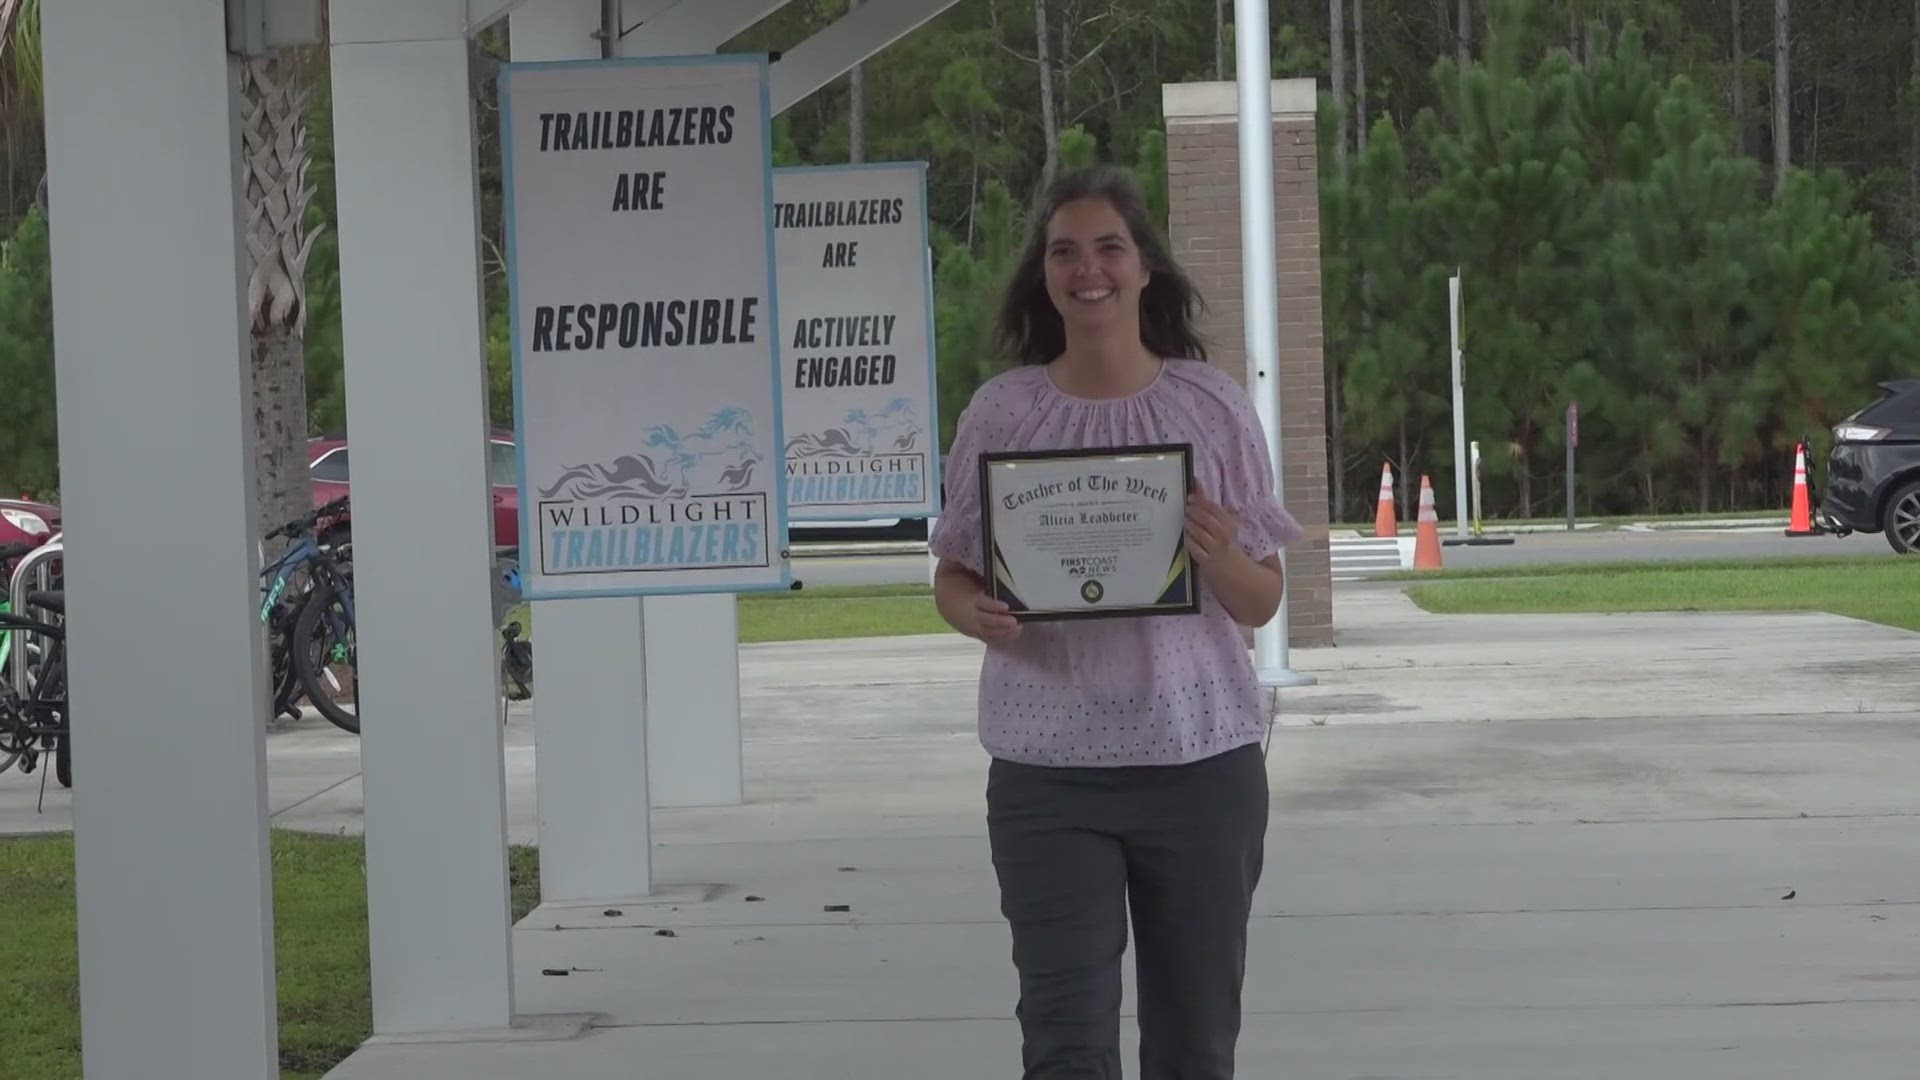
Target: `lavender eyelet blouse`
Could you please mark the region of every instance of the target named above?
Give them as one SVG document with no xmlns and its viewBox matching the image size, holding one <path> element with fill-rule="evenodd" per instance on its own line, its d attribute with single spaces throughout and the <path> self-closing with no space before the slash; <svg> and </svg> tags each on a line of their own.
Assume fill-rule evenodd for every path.
<svg viewBox="0 0 1920 1080">
<path fill-rule="evenodd" d="M 1030 765 L 1096 767 L 1187 764 L 1262 740 L 1271 720 L 1267 693 L 1258 682 L 1244 634 L 1202 580 L 1200 614 L 1030 623 L 1011 645 L 988 647 L 979 682 L 979 738 L 993 757 Z M 981 386 L 961 415 L 945 466 L 946 502 L 929 541 L 932 553 L 984 575 L 978 459 L 987 451 L 1084 449 L 1176 442 L 1194 444 L 1194 485 L 1233 514 L 1239 522 L 1238 543 L 1257 560 L 1302 536 L 1302 527 L 1276 500 L 1262 427 L 1245 391 L 1222 370 L 1199 360 L 1169 360 L 1151 385 L 1129 396 L 1107 399 L 1084 399 L 1059 390 L 1043 364 L 1011 369 Z"/>
</svg>

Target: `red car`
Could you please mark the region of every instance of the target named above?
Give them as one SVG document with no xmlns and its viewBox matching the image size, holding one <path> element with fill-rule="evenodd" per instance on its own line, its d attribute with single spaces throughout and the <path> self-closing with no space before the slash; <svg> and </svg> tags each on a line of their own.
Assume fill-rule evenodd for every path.
<svg viewBox="0 0 1920 1080">
<path fill-rule="evenodd" d="M 39 545 L 61 530 L 59 507 L 24 498 L 0 498 L 0 544 L 9 545 L 27 543 Z"/>
<path fill-rule="evenodd" d="M 492 496 L 495 546 L 516 548 L 520 542 L 518 500 L 518 463 L 517 448 L 510 435 L 497 432 L 489 438 L 488 453 Z M 345 437 L 328 436 L 309 440 L 309 448 L 314 507 L 319 507 L 349 493 L 350 460 L 348 442 Z"/>
</svg>

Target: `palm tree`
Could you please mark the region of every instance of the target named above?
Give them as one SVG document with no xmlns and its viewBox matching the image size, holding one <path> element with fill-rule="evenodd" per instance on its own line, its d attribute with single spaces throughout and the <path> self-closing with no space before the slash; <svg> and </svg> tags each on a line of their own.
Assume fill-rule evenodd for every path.
<svg viewBox="0 0 1920 1080">
<path fill-rule="evenodd" d="M 306 114 L 316 73 L 324 70 L 311 50 L 291 50 L 247 61 L 243 68 L 244 119 L 242 153 L 247 202 L 248 300 L 255 413 L 256 536 L 310 510 L 312 497 L 307 458 L 308 414 L 304 349 L 306 264 L 319 231 L 308 229 L 307 215 L 315 190 L 307 178 L 311 163 Z M 0 0 L 0 201 L 0 225 L 26 209 L 20 187 L 44 208 L 47 202 L 38 17 L 41 0 Z"/>
<path fill-rule="evenodd" d="M 9 226 L 34 200 L 44 205 L 46 199 L 42 111 L 42 77 L 39 42 L 39 0 L 0 0 L 0 226 Z"/>
<path fill-rule="evenodd" d="M 313 77 L 320 68 L 306 51 L 291 51 L 248 60 L 243 66 L 244 117 L 241 150 L 248 210 L 246 235 L 249 258 L 248 298 L 255 419 L 254 452 L 258 536 L 312 509 L 307 442 L 309 433 L 304 341 L 306 321 L 306 264 L 320 231 L 308 228 L 307 215 L 315 190 L 307 176 L 312 162 L 306 121 Z"/>
</svg>

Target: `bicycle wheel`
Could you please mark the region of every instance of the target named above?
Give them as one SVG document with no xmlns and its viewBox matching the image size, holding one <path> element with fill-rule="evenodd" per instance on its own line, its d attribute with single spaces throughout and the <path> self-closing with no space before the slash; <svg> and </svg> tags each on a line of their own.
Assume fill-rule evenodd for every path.
<svg viewBox="0 0 1920 1080">
<path fill-rule="evenodd" d="M 22 733 L 31 722 L 24 705 L 10 684 L 0 685 L 0 775 L 10 771 L 24 755 L 33 738 Z M 27 675 L 28 690 L 30 695 L 38 682 L 39 659 L 43 652 L 38 643 L 21 638 L 21 646 L 29 660 Z M 8 634 L 15 637 L 14 632 L 9 629 Z"/>
<path fill-rule="evenodd" d="M 4 774 L 11 770 L 22 755 L 20 743 L 21 738 L 15 729 L 26 724 L 9 688 L 0 688 L 0 774 Z"/>
<path fill-rule="evenodd" d="M 319 587 L 310 595 L 295 623 L 292 639 L 293 663 L 304 693 L 330 722 L 344 730 L 358 734 L 361 726 L 357 715 L 357 658 L 354 627 L 343 600 L 329 587 Z"/>
</svg>

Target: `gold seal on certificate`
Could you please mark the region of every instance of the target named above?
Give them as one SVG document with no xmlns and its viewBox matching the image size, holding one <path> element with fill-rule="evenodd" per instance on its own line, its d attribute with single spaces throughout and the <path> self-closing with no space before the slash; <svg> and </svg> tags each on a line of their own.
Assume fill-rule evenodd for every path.
<svg viewBox="0 0 1920 1080">
<path fill-rule="evenodd" d="M 1185 539 L 1187 501 L 1192 475 L 1192 449 L 1187 443 L 1110 449 L 984 453 L 981 462 L 982 516 L 990 595 L 1008 604 L 1015 616 L 1023 621 L 1193 613 L 1199 610 L 1198 592 Z"/>
</svg>

